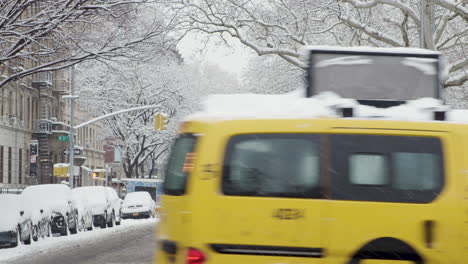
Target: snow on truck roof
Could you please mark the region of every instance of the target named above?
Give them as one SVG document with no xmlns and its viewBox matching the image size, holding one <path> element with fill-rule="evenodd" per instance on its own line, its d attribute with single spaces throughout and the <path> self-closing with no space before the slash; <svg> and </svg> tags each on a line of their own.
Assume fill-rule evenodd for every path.
<svg viewBox="0 0 468 264">
<path fill-rule="evenodd" d="M 347 108 L 352 108 L 353 114 L 351 118 L 358 119 L 372 119 L 404 121 L 434 121 L 434 111 L 445 112 L 445 122 L 463 123 L 468 124 L 468 110 L 455 110 L 451 109 L 440 100 L 432 98 L 422 98 L 414 100 L 410 100 L 401 105 L 387 108 L 380 108 L 359 104 L 357 100 L 348 98 L 343 98 L 332 92 L 324 92 L 309 98 L 303 96 L 304 91 L 299 90 L 288 94 L 279 95 L 245 94 L 221 95 L 210 95 L 202 104 L 202 110 L 187 117 L 185 121 L 196 120 L 211 120 L 215 121 L 230 120 L 261 119 L 304 119 L 327 118 L 342 118 L 342 109 Z"/>
</svg>

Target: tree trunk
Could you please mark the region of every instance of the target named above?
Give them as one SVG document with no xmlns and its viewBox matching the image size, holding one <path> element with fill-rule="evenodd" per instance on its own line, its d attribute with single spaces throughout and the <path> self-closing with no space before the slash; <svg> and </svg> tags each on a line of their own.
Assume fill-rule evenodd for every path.
<svg viewBox="0 0 468 264">
<path fill-rule="evenodd" d="M 434 8 L 432 0 L 421 0 L 420 5 L 421 18 L 420 39 L 420 48 L 435 50 L 433 35 L 434 30 Z"/>
</svg>

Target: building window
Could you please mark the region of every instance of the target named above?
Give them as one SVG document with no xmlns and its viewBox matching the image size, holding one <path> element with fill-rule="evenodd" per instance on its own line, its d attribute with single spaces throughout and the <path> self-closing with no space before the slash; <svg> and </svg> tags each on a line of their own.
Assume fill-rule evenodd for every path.
<svg viewBox="0 0 468 264">
<path fill-rule="evenodd" d="M 0 108 L 1 116 L 5 115 L 4 114 L 4 104 L 5 106 L 3 95 L 3 88 L 0 88 Z"/>
<path fill-rule="evenodd" d="M 8 111 L 9 109 L 8 113 L 9 115 L 13 115 L 13 92 L 11 91 L 9 91 L 8 102 L 8 109 L 9 107 Z"/>
<path fill-rule="evenodd" d="M 12 148 L 10 147 L 8 147 L 8 171 L 7 173 L 8 179 L 7 183 L 12 183 Z"/>
<path fill-rule="evenodd" d="M 25 126 L 29 128 L 31 127 L 30 124 L 31 115 L 30 117 L 31 110 L 30 99 L 28 96 L 27 100 L 27 104 L 26 108 L 27 106 L 26 117 L 25 124 L 26 124 Z"/>
<path fill-rule="evenodd" d="M 0 183 L 3 183 L 3 162 L 4 151 L 3 153 L 4 149 L 3 146 L 0 146 Z"/>
<path fill-rule="evenodd" d="M 23 97 L 21 94 L 19 97 L 19 120 L 23 120 Z"/>
<path fill-rule="evenodd" d="M 22 160 L 23 162 L 22 155 L 22 150 L 20 147 L 18 157 L 19 158 L 18 163 L 18 174 L 19 184 L 22 184 L 22 164 L 23 166 Z"/>
</svg>

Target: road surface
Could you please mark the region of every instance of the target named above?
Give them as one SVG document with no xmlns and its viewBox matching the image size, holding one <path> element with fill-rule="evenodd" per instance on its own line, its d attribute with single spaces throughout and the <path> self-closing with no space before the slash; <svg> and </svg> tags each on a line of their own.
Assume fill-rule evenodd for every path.
<svg viewBox="0 0 468 264">
<path fill-rule="evenodd" d="M 140 224 L 126 227 L 125 225 L 114 228 L 100 230 L 78 234 L 78 239 L 72 236 L 65 238 L 62 243 L 58 243 L 51 244 L 38 250 L 26 251 L 19 258 L 9 259 L 0 263 L 17 264 L 67 264 L 71 263 L 76 264 L 147 264 L 154 263 L 155 240 L 154 237 L 155 222 L 147 222 Z M 79 235 L 86 235 L 89 233 L 88 237 L 84 236 L 80 238 Z M 27 245 L 22 247 L 27 250 Z"/>
</svg>

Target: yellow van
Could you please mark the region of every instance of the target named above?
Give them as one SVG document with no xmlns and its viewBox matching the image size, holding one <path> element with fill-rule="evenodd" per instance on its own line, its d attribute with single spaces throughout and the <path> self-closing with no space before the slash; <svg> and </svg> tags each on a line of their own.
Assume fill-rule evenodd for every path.
<svg viewBox="0 0 468 264">
<path fill-rule="evenodd" d="M 332 117 L 304 119 L 259 118 L 217 119 L 199 117 L 184 122 L 169 159 L 162 198 L 161 219 L 158 229 L 158 244 L 156 264 L 343 264 L 372 263 L 463 264 L 468 262 L 468 124 L 442 121 L 407 121 Z"/>
</svg>

